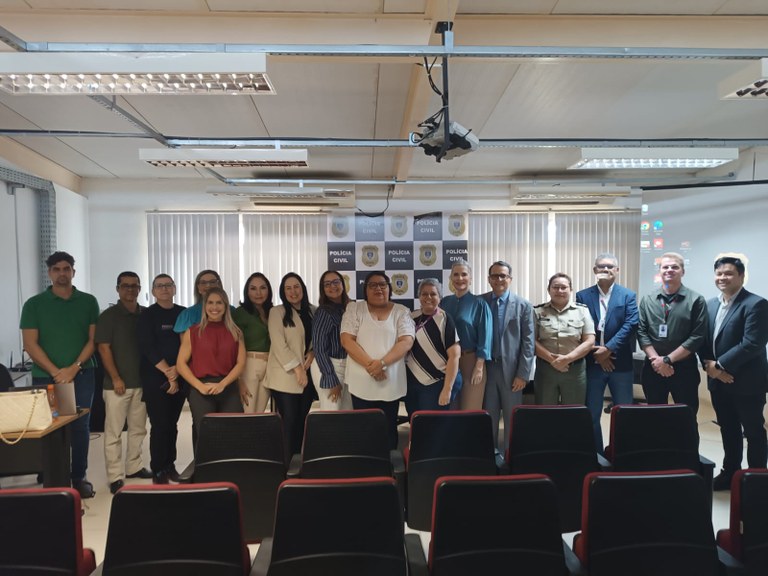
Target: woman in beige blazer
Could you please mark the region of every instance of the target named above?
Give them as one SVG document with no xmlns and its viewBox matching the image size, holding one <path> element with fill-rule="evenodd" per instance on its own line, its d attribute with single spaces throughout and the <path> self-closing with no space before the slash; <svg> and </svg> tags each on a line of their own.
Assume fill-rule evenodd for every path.
<svg viewBox="0 0 768 576">
<path fill-rule="evenodd" d="M 279 289 L 279 295 L 283 304 L 272 308 L 269 313 L 268 326 L 271 343 L 267 366 L 267 386 L 271 391 L 277 412 L 282 416 L 286 447 L 291 455 L 300 452 L 303 438 L 305 418 L 315 397 L 314 387 L 310 381 L 310 366 L 314 358 L 311 341 L 312 329 L 312 320 L 315 308 L 309 304 L 305 282 L 297 273 L 288 273 L 282 278 Z"/>
</svg>

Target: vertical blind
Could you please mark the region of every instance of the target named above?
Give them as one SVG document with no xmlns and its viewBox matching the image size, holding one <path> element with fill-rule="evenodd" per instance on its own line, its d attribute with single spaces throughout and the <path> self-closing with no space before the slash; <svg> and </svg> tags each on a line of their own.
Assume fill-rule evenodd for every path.
<svg viewBox="0 0 768 576">
<path fill-rule="evenodd" d="M 170 274 L 177 283 L 177 301 L 185 306 L 194 303 L 194 277 L 202 269 L 210 268 L 218 271 L 234 305 L 242 298 L 243 283 L 252 272 L 261 271 L 271 280 L 277 303 L 280 279 L 286 272 L 297 272 L 306 282 L 311 303 L 317 302 L 319 277 L 327 267 L 327 219 L 326 215 L 286 214 L 242 214 L 148 213 L 149 277 L 162 272 Z M 620 283 L 636 291 L 639 283 L 639 262 L 640 212 L 469 214 L 469 262 L 473 269 L 473 293 L 488 292 L 487 269 L 495 260 L 505 260 L 512 265 L 513 290 L 536 304 L 547 301 L 546 283 L 553 272 L 564 272 L 572 276 L 574 292 L 593 284 L 592 266 L 596 256 L 603 252 L 612 252 L 618 257 L 621 269 Z"/>
<path fill-rule="evenodd" d="M 149 273 L 151 278 L 160 273 L 171 274 L 177 285 L 177 302 L 186 306 L 194 303 L 194 277 L 202 269 L 213 269 L 219 273 L 224 287 L 234 305 L 241 300 L 244 282 L 252 272 L 260 271 L 270 279 L 277 304 L 279 283 L 286 272 L 297 272 L 306 281 L 310 300 L 316 303 L 318 294 L 315 284 L 326 265 L 326 215 L 148 213 L 148 227 Z"/>
<path fill-rule="evenodd" d="M 473 293 L 488 292 L 487 271 L 491 263 L 497 260 L 504 260 L 511 264 L 513 279 L 512 289 L 535 304 L 547 301 L 547 280 L 554 272 L 566 272 L 573 280 L 574 292 L 594 284 L 592 268 L 596 255 L 611 251 L 619 260 L 621 270 L 620 283 L 636 291 L 639 283 L 639 269 L 640 213 L 636 211 L 620 212 L 471 214 L 469 220 L 469 257 L 473 270 Z"/>
</svg>

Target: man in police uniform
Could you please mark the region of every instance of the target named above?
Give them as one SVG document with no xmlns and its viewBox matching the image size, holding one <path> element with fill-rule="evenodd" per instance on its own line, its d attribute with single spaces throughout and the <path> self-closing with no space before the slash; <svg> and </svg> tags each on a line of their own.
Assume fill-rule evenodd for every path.
<svg viewBox="0 0 768 576">
<path fill-rule="evenodd" d="M 644 393 L 649 404 L 667 404 L 670 393 L 675 403 L 687 404 L 696 414 L 699 406 L 698 389 L 700 376 L 695 354 L 701 346 L 706 335 L 708 322 L 706 301 L 702 296 L 682 284 L 682 279 L 685 273 L 683 256 L 670 252 L 662 255 L 660 265 L 662 285 L 660 289 L 643 297 L 639 307 L 638 343 L 647 356 L 642 371 L 642 382 Z"/>
</svg>

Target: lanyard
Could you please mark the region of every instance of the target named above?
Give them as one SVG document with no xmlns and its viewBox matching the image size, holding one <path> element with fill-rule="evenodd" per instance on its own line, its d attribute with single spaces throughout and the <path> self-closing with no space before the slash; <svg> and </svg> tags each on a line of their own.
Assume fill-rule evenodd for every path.
<svg viewBox="0 0 768 576">
<path fill-rule="evenodd" d="M 662 312 L 664 315 L 664 322 L 666 323 L 674 303 L 675 303 L 677 298 L 677 294 L 676 294 L 670 298 L 668 304 L 666 300 L 662 295 L 661 304 Z"/>
</svg>

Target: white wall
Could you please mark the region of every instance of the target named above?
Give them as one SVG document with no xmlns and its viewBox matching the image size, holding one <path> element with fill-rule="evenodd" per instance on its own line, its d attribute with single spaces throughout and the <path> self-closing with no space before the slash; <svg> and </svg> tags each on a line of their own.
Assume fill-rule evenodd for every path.
<svg viewBox="0 0 768 576">
<path fill-rule="evenodd" d="M 90 252 L 88 201 L 85 197 L 59 186 L 55 186 L 56 196 L 56 210 L 57 250 L 68 252 L 75 260 L 75 267 L 76 273 L 73 283 L 78 289 L 87 292 L 91 292 L 91 275 Z"/>
<path fill-rule="evenodd" d="M 7 365 L 12 353 L 14 365 L 21 359 L 21 342 L 19 323 L 21 308 L 25 300 L 39 291 L 41 276 L 36 192 L 26 189 L 17 189 L 13 195 L 9 194 L 10 189 L 4 182 L 0 182 L 0 230 L 2 230 L 2 242 L 0 242 L 0 259 L 3 263 L 7 281 L 0 282 L 0 298 L 3 322 L 0 322 L 0 362 Z"/>
</svg>

